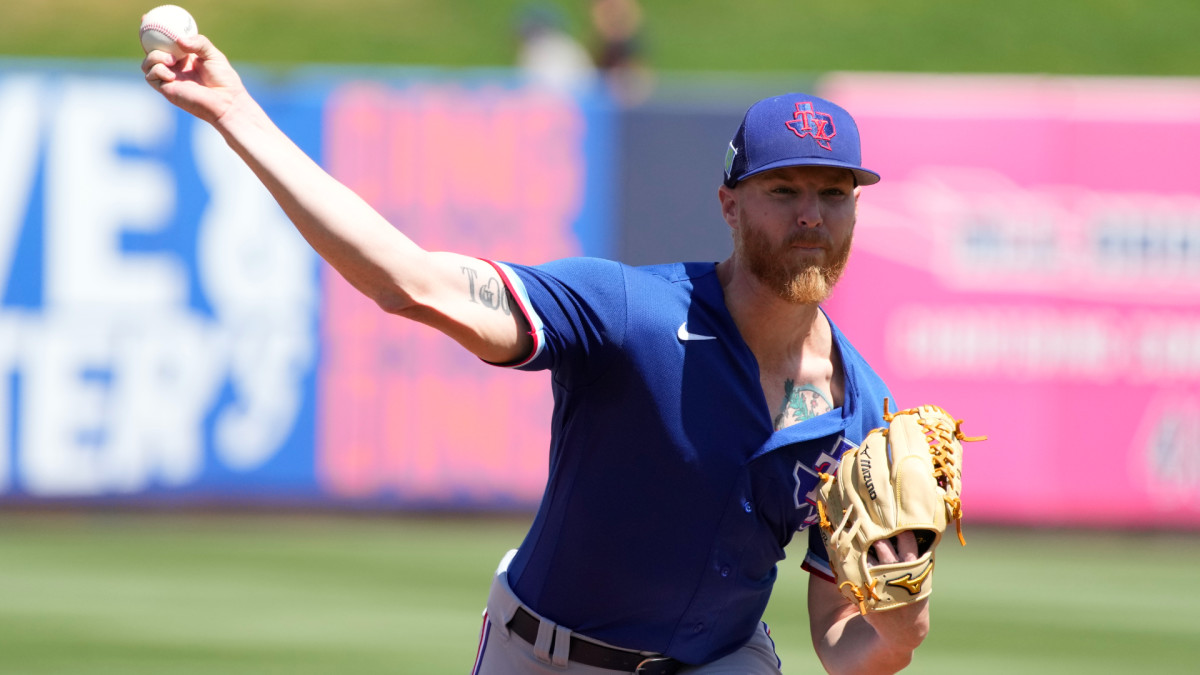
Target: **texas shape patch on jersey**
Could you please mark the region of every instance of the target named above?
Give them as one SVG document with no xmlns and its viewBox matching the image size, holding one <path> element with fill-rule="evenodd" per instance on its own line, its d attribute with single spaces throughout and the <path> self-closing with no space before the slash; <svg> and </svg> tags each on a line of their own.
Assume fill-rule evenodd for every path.
<svg viewBox="0 0 1200 675">
<path fill-rule="evenodd" d="M 802 527 L 807 527 L 817 522 L 819 518 L 816 502 L 821 484 L 819 473 L 832 474 L 836 472 L 844 454 L 859 447 L 843 436 L 839 436 L 829 451 L 822 452 L 811 466 L 800 460 L 795 461 L 793 472 L 795 483 L 793 501 L 796 509 L 806 508 L 808 511 L 804 516 Z"/>
</svg>

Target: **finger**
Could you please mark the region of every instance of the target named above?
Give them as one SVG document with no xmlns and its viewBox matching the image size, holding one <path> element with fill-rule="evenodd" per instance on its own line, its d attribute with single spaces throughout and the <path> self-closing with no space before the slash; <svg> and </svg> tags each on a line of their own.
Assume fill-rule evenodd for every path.
<svg viewBox="0 0 1200 675">
<path fill-rule="evenodd" d="M 899 534 L 896 538 L 896 545 L 899 559 L 908 562 L 915 561 L 919 556 L 918 545 L 915 533 L 911 531 L 906 531 Z"/>
<path fill-rule="evenodd" d="M 158 64 L 164 64 L 169 67 L 174 66 L 176 62 L 175 57 L 170 53 L 159 50 L 153 50 L 147 54 L 142 63 L 142 72 L 148 74 L 153 67 Z"/>
<path fill-rule="evenodd" d="M 160 62 L 153 65 L 146 74 L 146 80 L 152 85 L 169 82 L 173 82 L 176 78 L 176 73 L 165 63 Z"/>
<path fill-rule="evenodd" d="M 176 73 L 166 64 L 155 64 L 146 75 L 146 79 L 154 78 L 163 82 L 175 82 Z"/>
<path fill-rule="evenodd" d="M 888 564 L 895 563 L 899 561 L 895 550 L 891 542 L 887 540 L 881 540 L 874 543 L 873 546 L 880 564 Z"/>
<path fill-rule="evenodd" d="M 177 45 L 187 53 L 195 54 L 204 61 L 228 61 L 223 53 L 219 51 L 208 38 L 201 34 L 192 36 L 182 37 L 177 40 Z"/>
</svg>

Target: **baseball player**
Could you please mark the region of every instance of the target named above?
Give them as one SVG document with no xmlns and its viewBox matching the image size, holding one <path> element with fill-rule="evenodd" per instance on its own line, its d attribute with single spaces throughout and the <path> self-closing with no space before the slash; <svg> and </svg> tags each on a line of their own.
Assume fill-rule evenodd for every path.
<svg viewBox="0 0 1200 675">
<path fill-rule="evenodd" d="M 501 367 L 552 371 L 554 401 L 548 485 L 528 536 L 502 561 L 492 582 L 474 672 L 486 675 L 557 674 L 779 673 L 781 665 L 762 617 L 786 547 L 798 535 L 810 577 L 808 597 L 813 645 L 830 672 L 894 672 L 906 666 L 929 628 L 926 597 L 881 613 L 867 611 L 840 592 L 818 524 L 839 517 L 818 506 L 817 496 L 844 456 L 885 422 L 882 402 L 891 393 L 819 305 L 827 298 L 849 258 L 860 190 L 880 177 L 861 166 L 858 130 L 846 110 L 812 95 L 791 93 L 752 105 L 728 148 L 718 203 L 735 241 L 733 253 L 721 263 L 684 263 L 636 268 L 601 259 L 569 259 L 533 266 L 425 251 L 309 159 L 265 116 L 222 54 L 203 36 L 181 39 L 185 60 L 154 50 L 142 64 L 148 82 L 174 104 L 213 125 L 263 182 L 313 248 L 351 283 L 389 312 L 441 330 L 484 361 Z M 916 536 L 908 532 L 870 545 L 870 564 L 886 565 L 922 556 Z M 508 290 L 504 303 L 481 303 L 471 296 L 470 278 L 498 280 Z"/>
</svg>

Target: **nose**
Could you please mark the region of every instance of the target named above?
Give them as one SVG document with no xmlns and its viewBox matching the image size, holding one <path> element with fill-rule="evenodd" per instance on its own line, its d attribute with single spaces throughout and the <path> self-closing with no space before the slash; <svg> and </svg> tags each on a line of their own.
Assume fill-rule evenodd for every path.
<svg viewBox="0 0 1200 675">
<path fill-rule="evenodd" d="M 822 223 L 822 218 L 820 202 L 819 198 L 814 194 L 807 194 L 797 201 L 797 207 L 796 222 L 802 228 L 810 229 L 819 227 Z"/>
</svg>

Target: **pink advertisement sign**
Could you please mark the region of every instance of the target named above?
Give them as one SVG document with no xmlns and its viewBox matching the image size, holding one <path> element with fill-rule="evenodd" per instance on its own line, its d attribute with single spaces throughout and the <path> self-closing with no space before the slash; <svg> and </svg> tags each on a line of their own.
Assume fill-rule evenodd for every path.
<svg viewBox="0 0 1200 675">
<path fill-rule="evenodd" d="M 486 365 L 435 330 L 384 313 L 331 270 L 326 269 L 321 333 L 323 350 L 317 427 L 317 475 L 323 489 L 334 496 L 358 499 L 389 499 L 412 505 L 528 504 L 537 500 L 545 483 L 551 398 L 547 374 L 510 371 Z M 502 261 L 539 262 L 582 253 L 574 228 L 583 209 L 586 188 L 585 121 L 578 104 L 567 98 L 533 90 L 435 84 L 400 88 L 363 81 L 334 91 L 327 110 L 324 162 L 335 175 L 426 249 L 451 251 Z"/>
<path fill-rule="evenodd" d="M 964 508 L 968 521 L 1137 527 L 1200 527 L 1200 82 L 1192 80 L 1135 80 L 846 74 L 826 79 L 821 93 L 848 108 L 860 122 L 865 165 L 883 174 L 883 182 L 862 191 L 855 254 L 831 304 L 831 314 L 883 376 L 903 407 L 935 402 L 963 420 L 968 435 L 987 434 L 991 440 L 966 446 Z"/>
</svg>

